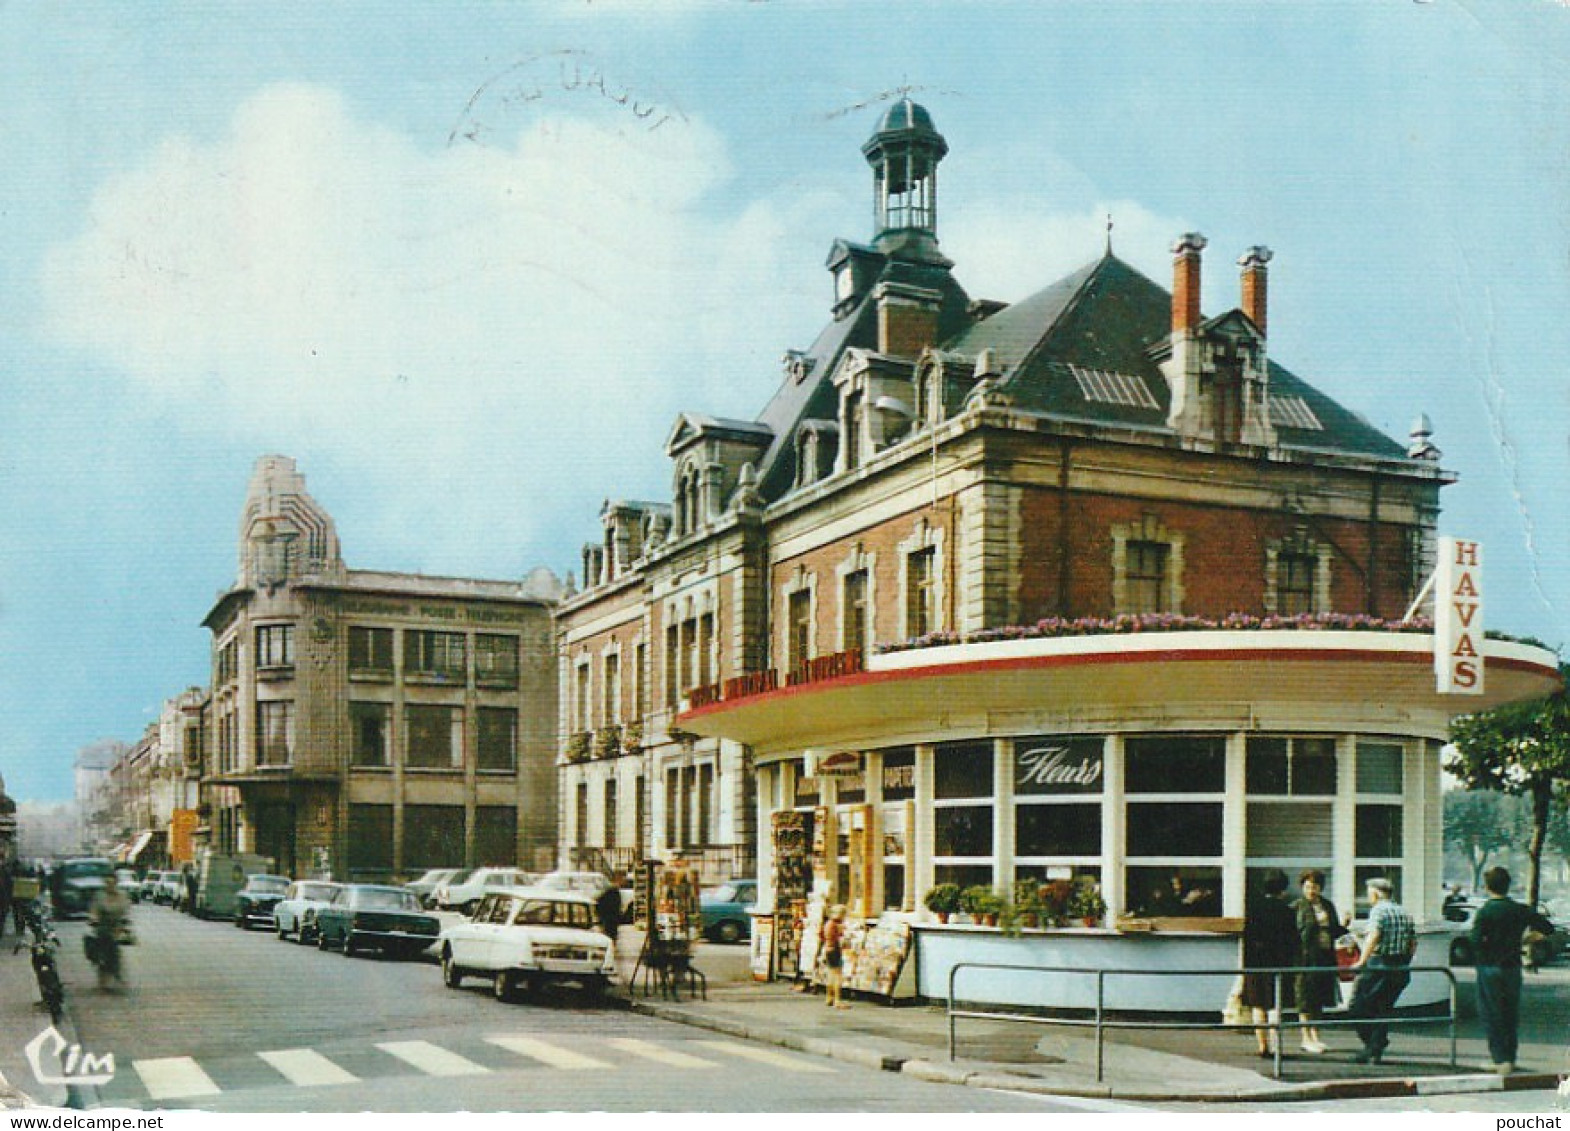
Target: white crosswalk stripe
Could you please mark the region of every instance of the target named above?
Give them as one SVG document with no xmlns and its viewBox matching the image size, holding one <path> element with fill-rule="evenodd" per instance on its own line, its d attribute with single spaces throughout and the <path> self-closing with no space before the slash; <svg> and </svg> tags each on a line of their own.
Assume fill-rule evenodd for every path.
<svg viewBox="0 0 1570 1131">
<path fill-rule="evenodd" d="M 446 1077 L 485 1074 L 491 1070 L 464 1057 L 426 1041 L 379 1042 L 377 1047 L 429 1075 Z"/>
<path fill-rule="evenodd" d="M 256 1054 L 278 1071 L 292 1084 L 305 1087 L 354 1083 L 360 1079 L 310 1048 L 263 1051 Z"/>
<path fill-rule="evenodd" d="M 705 1060 L 646 1041 L 633 1038 L 609 1038 L 607 1043 L 619 1049 L 644 1058 L 675 1067 L 699 1069 L 719 1067 L 715 1062 Z"/>
<path fill-rule="evenodd" d="M 508 1035 L 486 1037 L 487 1042 L 556 1068 L 570 1070 L 613 1069 L 613 1064 L 533 1038 Z"/>
<path fill-rule="evenodd" d="M 171 1057 L 134 1061 L 133 1065 L 150 1097 L 156 1100 L 220 1094 L 221 1090 L 192 1057 Z"/>
<path fill-rule="evenodd" d="M 814 1073 L 832 1073 L 833 1069 L 821 1064 L 786 1055 L 772 1050 L 731 1042 L 711 1040 L 702 1040 L 695 1043 L 722 1053 L 797 1072 Z"/>
</svg>

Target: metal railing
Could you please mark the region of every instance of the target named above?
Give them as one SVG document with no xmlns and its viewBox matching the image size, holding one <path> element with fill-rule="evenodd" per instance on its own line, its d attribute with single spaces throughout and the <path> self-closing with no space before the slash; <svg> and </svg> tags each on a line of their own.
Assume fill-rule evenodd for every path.
<svg viewBox="0 0 1570 1131">
<path fill-rule="evenodd" d="M 1403 968 L 1408 974 L 1441 973 L 1448 981 L 1448 1011 L 1440 1016 L 1382 1014 L 1377 1016 L 1331 1017 L 1322 1015 L 1313 1021 L 1284 1019 L 1280 1009 L 1284 978 L 1301 974 L 1323 974 L 1335 972 L 1322 967 L 1263 967 L 1223 969 L 1136 970 L 1124 968 L 1051 967 L 965 962 L 951 966 L 948 976 L 947 1017 L 949 1060 L 956 1060 L 957 1039 L 956 1022 L 961 1017 L 1065 1027 L 1094 1028 L 1096 1082 L 1104 1080 L 1105 1036 L 1108 1029 L 1231 1031 L 1263 1029 L 1270 1031 L 1273 1048 L 1273 1078 L 1282 1077 L 1282 1030 L 1329 1027 L 1341 1028 L 1372 1024 L 1391 1026 L 1449 1024 L 1450 1066 L 1455 1069 L 1458 1059 L 1457 1008 L 1457 981 L 1448 966 L 1412 966 Z M 1140 978 L 1183 977 L 1234 978 L 1247 974 L 1265 974 L 1273 976 L 1273 999 L 1276 1004 L 1264 1022 L 1157 1021 L 1108 1016 L 1106 1001 L 1107 977 Z M 1090 1017 L 1064 1017 L 971 1008 L 957 1008 L 956 985 L 960 971 L 968 969 L 1095 977 L 1095 1003 Z"/>
</svg>

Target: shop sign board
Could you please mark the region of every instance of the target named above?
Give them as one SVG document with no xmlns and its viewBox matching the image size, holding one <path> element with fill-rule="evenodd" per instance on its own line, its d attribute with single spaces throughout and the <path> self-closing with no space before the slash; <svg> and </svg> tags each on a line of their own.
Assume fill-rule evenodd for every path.
<svg viewBox="0 0 1570 1131">
<path fill-rule="evenodd" d="M 1015 739 L 1015 794 L 1080 794 L 1101 792 L 1104 772 L 1102 736 L 1061 736 L 1043 735 Z"/>
<path fill-rule="evenodd" d="M 1483 549 L 1479 542 L 1443 536 L 1439 541 L 1439 559 L 1435 579 L 1434 654 L 1437 690 L 1442 694 L 1481 695 L 1484 690 L 1484 664 L 1480 649 L 1484 639 L 1482 581 Z"/>
<path fill-rule="evenodd" d="M 859 752 L 846 751 L 818 754 L 814 764 L 809 765 L 809 773 L 815 778 L 844 778 L 859 777 L 862 772 L 862 758 Z"/>
</svg>

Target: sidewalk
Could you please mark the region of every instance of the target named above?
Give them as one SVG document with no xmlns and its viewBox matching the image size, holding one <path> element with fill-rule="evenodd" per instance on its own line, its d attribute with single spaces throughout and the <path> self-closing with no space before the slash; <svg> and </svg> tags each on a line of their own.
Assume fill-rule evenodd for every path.
<svg viewBox="0 0 1570 1131">
<path fill-rule="evenodd" d="M 1478 1070 L 1488 1058 L 1475 1017 L 1469 1017 L 1470 979 L 1465 980 L 1457 1068 L 1450 1068 L 1448 1025 L 1393 1028 L 1392 1052 L 1383 1065 L 1355 1065 L 1350 1056 L 1361 1046 L 1350 1029 L 1323 1031 L 1332 1052 L 1320 1057 L 1297 1053 L 1295 1036 L 1288 1034 L 1282 1080 L 1271 1078 L 1272 1062 L 1257 1057 L 1251 1032 L 1118 1030 L 1106 1036 L 1103 1083 L 1096 1079 L 1093 1030 L 964 1018 L 957 1020 L 957 1060 L 948 1060 L 948 1021 L 942 1006 L 888 1005 L 847 995 L 851 1010 L 827 1010 L 820 994 L 798 994 L 786 983 L 758 983 L 751 980 L 745 947 L 702 945 L 693 963 L 708 977 L 708 1000 L 693 1000 L 686 993 L 676 1002 L 642 994 L 642 976 L 630 995 L 634 1011 L 739 1037 L 931 1081 L 1067 1096 L 1146 1101 L 1293 1101 L 1554 1088 L 1566 1066 L 1563 1008 L 1570 1007 L 1570 971 L 1557 971 L 1530 982 L 1527 993 L 1554 997 L 1523 1030 L 1520 1072 L 1506 1079 Z M 623 977 L 630 979 L 641 937 L 625 931 L 621 941 Z"/>
</svg>

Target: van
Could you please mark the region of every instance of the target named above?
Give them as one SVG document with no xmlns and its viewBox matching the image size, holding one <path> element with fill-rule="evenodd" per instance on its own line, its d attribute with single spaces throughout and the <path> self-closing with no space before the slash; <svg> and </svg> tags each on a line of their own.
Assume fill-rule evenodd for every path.
<svg viewBox="0 0 1570 1131">
<path fill-rule="evenodd" d="M 209 850 L 199 856 L 197 861 L 198 877 L 195 912 L 198 918 L 233 918 L 236 907 L 236 897 L 250 875 L 270 872 L 273 866 L 271 858 L 253 854 L 221 854 Z"/>
</svg>

